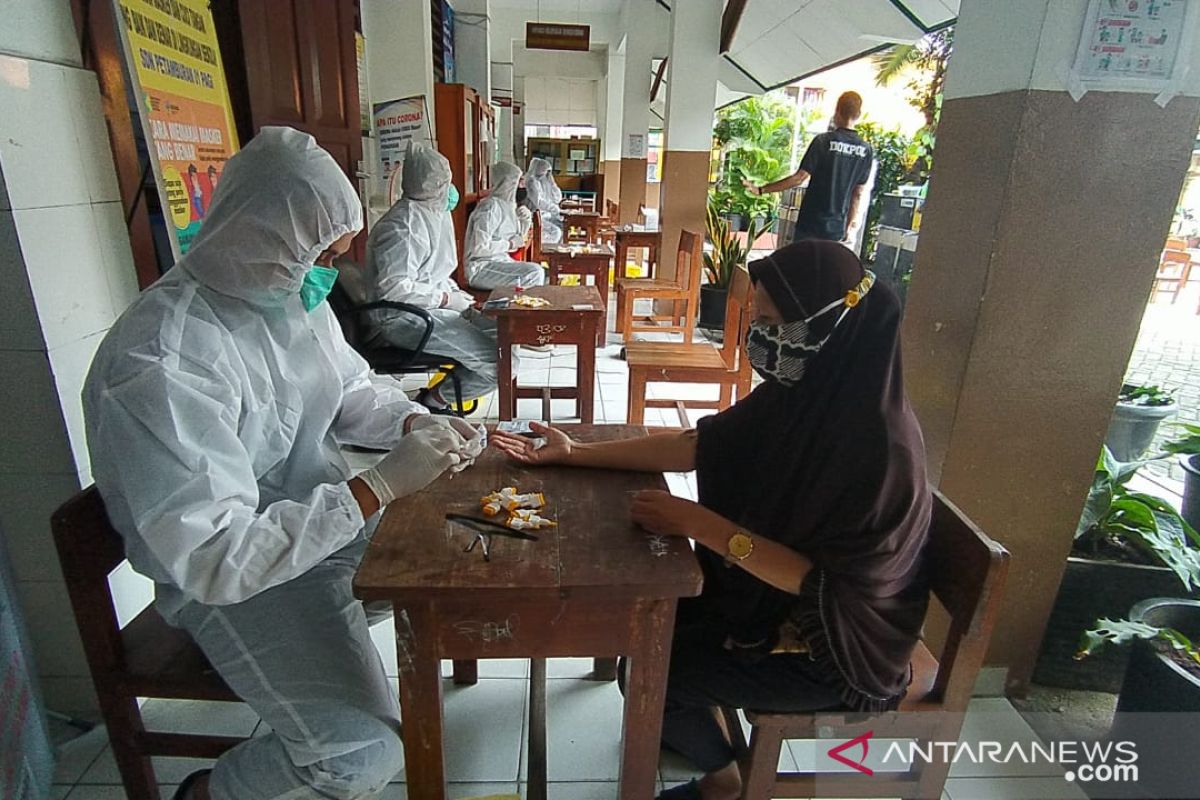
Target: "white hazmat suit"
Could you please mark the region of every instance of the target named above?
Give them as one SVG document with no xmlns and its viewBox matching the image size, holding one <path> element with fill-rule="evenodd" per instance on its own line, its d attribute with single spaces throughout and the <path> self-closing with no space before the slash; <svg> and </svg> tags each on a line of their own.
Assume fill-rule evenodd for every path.
<svg viewBox="0 0 1200 800">
<path fill-rule="evenodd" d="M 489 195 L 477 204 L 468 221 L 464 244 L 467 281 L 473 288 L 492 289 L 504 286 L 537 286 L 545 283 L 545 272 L 539 264 L 515 261 L 508 253 L 523 246 L 530 225 L 517 213 L 516 195 L 522 172 L 518 166 L 505 162 L 499 162 L 492 166 L 493 186 Z"/>
<path fill-rule="evenodd" d="M 346 481 L 353 476 L 339 448 L 348 444 L 384 449 L 419 441 L 417 434 L 402 435 L 403 420 L 425 412 L 389 381 L 376 377 L 346 342 L 327 302 L 307 313 L 297 293 L 316 257 L 363 224 L 359 199 L 337 163 L 309 136 L 289 128 L 266 128 L 227 164 L 212 206 L 189 253 L 125 312 L 102 341 L 84 386 L 84 410 L 94 478 L 135 569 L 156 581 L 156 607 L 169 622 L 187 629 L 225 680 L 268 724 L 272 732 L 239 745 L 216 761 L 209 790 L 216 800 L 255 798 L 359 798 L 381 789 L 403 766 L 398 706 L 368 632 L 367 610 L 352 594 L 351 582 L 371 529 Z M 432 480 L 445 461 L 421 480 Z"/>
<path fill-rule="evenodd" d="M 374 225 L 368 238 L 365 274 L 369 301 L 405 302 L 427 310 L 436 323 L 424 351 L 453 359 L 459 365 L 456 369 L 465 399 L 478 398 L 496 389 L 498 351 L 495 321 L 473 309 L 473 297 L 460 289 L 453 278 L 457 262 L 457 251 L 452 218 L 446 204 L 452 175 L 449 163 L 440 153 L 422 145 L 411 145 L 402 166 L 402 198 Z M 389 344 L 409 349 L 418 346 L 425 324 L 412 314 L 378 311 L 373 316 L 374 336 Z"/>
<path fill-rule="evenodd" d="M 543 243 L 552 244 L 561 243 L 563 236 L 563 219 L 560 205 L 563 196 L 553 177 L 551 164 L 545 159 L 538 157 L 533 157 L 529 164 L 526 186 L 530 203 L 535 211 L 540 214 Z"/>
</svg>

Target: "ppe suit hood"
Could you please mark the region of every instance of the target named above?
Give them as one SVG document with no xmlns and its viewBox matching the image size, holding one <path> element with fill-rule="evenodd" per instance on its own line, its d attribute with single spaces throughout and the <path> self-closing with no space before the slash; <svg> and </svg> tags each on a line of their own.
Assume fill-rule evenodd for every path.
<svg viewBox="0 0 1200 800">
<path fill-rule="evenodd" d="M 551 166 L 547 160 L 539 157 L 535 157 L 530 160 L 528 171 L 530 175 L 535 178 L 542 178 L 551 172 Z"/>
<path fill-rule="evenodd" d="M 266 127 L 243 149 L 227 162 L 210 208 L 188 254 L 178 263 L 200 283 L 218 292 L 258 305 L 279 305 L 298 290 L 317 257 L 336 240 L 363 227 L 362 209 L 357 193 L 333 157 L 316 143 L 314 137 L 288 127 Z"/>
<path fill-rule="evenodd" d="M 519 167 L 509 162 L 498 162 L 492 166 L 491 174 L 493 185 L 491 194 L 511 203 L 515 203 L 517 191 L 522 173 Z"/>
<path fill-rule="evenodd" d="M 427 204 L 445 210 L 452 176 L 451 168 L 447 159 L 440 153 L 423 144 L 410 141 L 402 167 L 401 183 L 402 189 L 402 198 Z"/>
</svg>

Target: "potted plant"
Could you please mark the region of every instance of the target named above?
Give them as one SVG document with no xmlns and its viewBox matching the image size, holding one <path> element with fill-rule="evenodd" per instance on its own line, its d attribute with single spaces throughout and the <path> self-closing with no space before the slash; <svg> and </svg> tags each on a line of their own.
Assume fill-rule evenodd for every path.
<svg viewBox="0 0 1200 800">
<path fill-rule="evenodd" d="M 1059 590 L 1044 635 L 1034 675 L 1035 682 L 1056 687 L 1118 692 L 1129 655 L 1123 650 L 1109 650 L 1079 663 L 1075 658 L 1080 633 L 1100 618 L 1118 618 L 1137 602 L 1150 597 L 1196 592 L 1200 585 L 1200 537 L 1165 500 L 1128 489 L 1128 481 L 1145 462 L 1118 462 L 1106 446 L 1102 451 Z"/>
<path fill-rule="evenodd" d="M 1165 453 L 1177 456 L 1185 472 L 1184 488 L 1181 515 L 1194 528 L 1200 528 L 1200 425 L 1180 423 L 1179 427 L 1185 432 L 1178 438 L 1164 444 Z"/>
<path fill-rule="evenodd" d="M 1163 419 L 1175 413 L 1176 407 L 1172 391 L 1166 391 L 1155 385 L 1145 385 L 1123 384 L 1106 437 L 1106 444 L 1118 461 L 1130 462 L 1142 456 L 1153 441 L 1159 425 Z"/>
<path fill-rule="evenodd" d="M 755 241 L 764 231 L 759 229 L 754 221 L 750 223 L 744 244 L 735 236 L 729 221 L 722 216 L 716 203 L 710 201 L 707 209 L 706 222 L 707 236 L 713 248 L 703 254 L 706 282 L 700 286 L 700 309 L 698 326 L 709 329 L 723 329 L 728 288 L 735 269 L 744 268 L 750 251 Z"/>
</svg>

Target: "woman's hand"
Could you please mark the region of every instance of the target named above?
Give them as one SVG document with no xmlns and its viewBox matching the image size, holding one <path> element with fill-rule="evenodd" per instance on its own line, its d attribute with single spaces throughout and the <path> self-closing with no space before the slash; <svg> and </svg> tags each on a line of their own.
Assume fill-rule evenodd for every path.
<svg viewBox="0 0 1200 800">
<path fill-rule="evenodd" d="M 491 439 L 493 445 L 512 459 L 521 463 L 539 466 L 553 464 L 562 464 L 567 462 L 575 445 L 574 441 L 565 433 L 560 430 L 535 422 L 530 422 L 530 429 L 546 442 L 541 448 L 535 448 L 535 441 L 527 437 L 499 431 L 493 433 Z"/>
<path fill-rule="evenodd" d="M 695 502 L 674 496 L 668 492 L 660 490 L 646 490 L 635 493 L 630 513 L 634 522 L 651 533 L 669 536 L 700 538 L 705 529 L 713 523 L 714 513 Z"/>
</svg>

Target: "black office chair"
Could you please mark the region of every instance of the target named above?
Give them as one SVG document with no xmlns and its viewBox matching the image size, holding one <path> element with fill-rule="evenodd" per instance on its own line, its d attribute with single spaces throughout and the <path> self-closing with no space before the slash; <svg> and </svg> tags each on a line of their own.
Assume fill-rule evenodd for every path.
<svg viewBox="0 0 1200 800">
<path fill-rule="evenodd" d="M 460 417 L 474 411 L 475 401 L 464 402 L 460 380 L 456 372 L 459 363 L 450 357 L 424 352 L 433 331 L 434 320 L 426 310 L 411 304 L 392 301 L 379 301 L 362 304 L 355 303 L 340 279 L 334 286 L 328 298 L 348 343 L 367 361 L 373 371 L 386 375 L 413 374 L 434 372 L 444 374 L 452 384 L 454 401 L 452 407 Z M 373 343 L 371 312 L 385 309 L 400 314 L 406 314 L 419 318 L 425 326 L 416 348 L 407 348 Z M 344 276 L 347 272 L 346 265 L 338 265 Z"/>
</svg>

